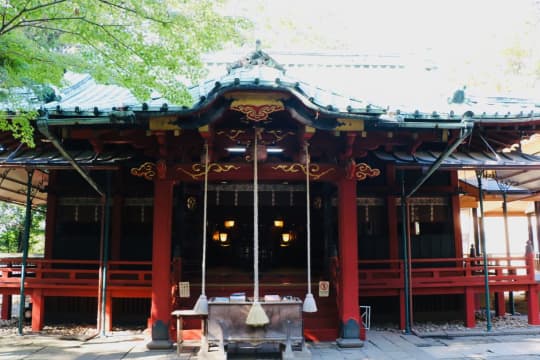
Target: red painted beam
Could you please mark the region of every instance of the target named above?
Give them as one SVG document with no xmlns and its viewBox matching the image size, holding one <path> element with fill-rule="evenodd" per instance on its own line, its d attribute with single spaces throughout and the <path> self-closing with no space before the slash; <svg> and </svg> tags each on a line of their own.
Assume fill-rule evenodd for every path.
<svg viewBox="0 0 540 360">
<path fill-rule="evenodd" d="M 258 178 L 262 181 L 272 180 L 291 181 L 300 181 L 305 180 L 305 170 L 300 163 L 263 163 L 258 166 Z M 244 181 L 253 177 L 253 169 L 250 163 L 242 163 L 214 163 L 210 164 L 208 177 L 209 181 L 225 180 L 226 181 Z M 188 182 L 202 181 L 204 177 L 204 166 L 198 163 L 193 164 L 181 164 L 167 169 L 165 178 Z M 340 167 L 332 164 L 311 164 L 310 169 L 310 179 L 313 181 L 334 181 L 343 176 L 345 171 Z"/>
</svg>

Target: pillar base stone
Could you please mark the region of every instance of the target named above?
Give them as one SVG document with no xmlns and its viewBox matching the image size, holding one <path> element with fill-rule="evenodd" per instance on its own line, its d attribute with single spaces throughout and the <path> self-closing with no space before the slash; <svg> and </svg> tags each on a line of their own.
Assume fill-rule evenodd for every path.
<svg viewBox="0 0 540 360">
<path fill-rule="evenodd" d="M 172 348 L 172 342 L 171 342 L 168 340 L 152 340 L 146 345 L 149 350 L 167 350 Z"/>
<path fill-rule="evenodd" d="M 365 342 L 359 339 L 347 338 L 337 338 L 336 343 L 339 347 L 344 348 L 356 348 L 363 347 Z"/>
</svg>

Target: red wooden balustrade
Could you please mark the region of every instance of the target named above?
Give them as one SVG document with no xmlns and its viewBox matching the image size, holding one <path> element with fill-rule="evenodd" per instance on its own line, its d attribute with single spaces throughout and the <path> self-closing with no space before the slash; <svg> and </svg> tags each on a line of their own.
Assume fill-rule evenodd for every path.
<svg viewBox="0 0 540 360">
<path fill-rule="evenodd" d="M 411 291 L 413 295 L 446 294 L 464 294 L 466 298 L 466 326 L 474 326 L 474 313 L 473 294 L 482 294 L 484 290 L 484 273 L 483 258 L 411 259 Z M 43 296 L 98 296 L 100 261 L 78 260 L 50 260 L 31 258 L 27 260 L 26 287 L 28 296 L 36 296 L 36 300 Z M 531 255 L 527 257 L 489 257 L 488 262 L 488 279 L 490 288 L 493 292 L 518 291 L 527 291 L 530 299 L 534 300 L 538 298 L 539 285 L 535 279 L 537 260 Z M 360 297 L 369 296 L 398 296 L 403 297 L 404 285 L 403 260 L 364 260 L 358 262 L 359 289 Z M 150 298 L 152 285 L 152 263 L 148 261 L 109 261 L 107 272 L 109 298 L 131 297 Z M 285 293 L 297 296 L 303 296 L 305 285 L 303 274 L 293 272 L 280 274 L 264 273 L 261 285 L 263 291 Z M 207 289 L 210 296 L 221 296 L 235 290 L 244 290 L 250 287 L 251 279 L 248 272 L 242 275 L 208 271 L 207 276 Z M 20 285 L 21 265 L 21 258 L 2 258 L 0 262 L 0 294 L 18 294 Z M 183 270 L 182 279 L 191 281 L 193 295 L 198 293 L 200 286 L 198 274 Z M 537 307 L 534 301 L 529 301 L 529 324 L 540 324 Z M 339 294 L 340 290 L 336 281 L 339 264 L 334 260 L 331 267 L 331 280 L 334 286 L 335 294 Z M 36 322 L 36 328 L 42 323 Z"/>
<path fill-rule="evenodd" d="M 58 295 L 62 289 L 74 291 L 73 295 L 78 296 L 77 291 L 88 290 L 97 292 L 100 265 L 99 261 L 85 260 L 50 260 L 29 258 L 27 262 L 25 287 L 30 291 L 37 289 L 49 290 Z M 152 280 L 151 262 L 145 261 L 109 261 L 107 272 L 108 287 L 115 290 L 124 289 L 140 290 L 146 288 L 150 288 Z M 0 262 L 0 290 L 14 289 L 18 290 L 20 285 L 21 263 L 21 258 L 2 258 Z"/>
<path fill-rule="evenodd" d="M 483 286 L 484 282 L 482 258 L 442 258 L 438 259 L 411 259 L 411 284 L 413 289 L 462 287 L 471 286 Z M 60 260 L 28 259 L 26 283 L 27 289 L 40 288 L 97 288 L 99 274 L 99 261 L 83 260 Z M 360 289 L 364 295 L 371 290 L 386 290 L 390 291 L 403 289 L 403 260 L 365 260 L 359 262 Z M 488 277 L 490 286 L 506 286 L 509 291 L 516 287 L 534 284 L 535 260 L 528 261 L 526 257 L 494 257 L 488 259 Z M 152 280 L 151 261 L 108 261 L 108 286 L 115 288 L 120 287 L 150 287 Z M 19 288 L 20 284 L 21 258 L 2 258 L 0 262 L 0 288 Z M 272 283 L 287 283 L 287 274 L 272 276 Z M 246 276 L 245 282 L 249 283 L 250 279 Z M 240 282 L 236 278 L 233 282 Z"/>
<path fill-rule="evenodd" d="M 484 268 L 482 258 L 439 258 L 435 259 L 411 259 L 411 287 L 416 293 L 431 294 L 456 293 L 466 287 L 484 287 Z M 488 257 L 488 284 L 495 289 L 502 287 L 501 291 L 526 290 L 526 286 L 535 284 L 535 263 L 524 257 Z M 393 292 L 397 294 L 404 286 L 403 260 L 367 260 L 359 262 L 359 287 L 364 295 L 369 295 L 373 292 Z"/>
</svg>

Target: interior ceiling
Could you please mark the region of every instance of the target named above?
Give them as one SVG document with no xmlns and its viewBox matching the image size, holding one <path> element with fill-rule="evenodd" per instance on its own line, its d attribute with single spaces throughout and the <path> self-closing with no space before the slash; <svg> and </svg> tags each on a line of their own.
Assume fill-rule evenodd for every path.
<svg viewBox="0 0 540 360">
<path fill-rule="evenodd" d="M 0 200 L 21 205 L 25 205 L 27 196 L 28 170 L 21 168 L 0 168 Z M 34 170 L 32 178 L 32 185 L 31 194 L 32 206 L 46 205 L 46 196 L 45 189 L 47 184 L 48 176 L 46 173 L 40 170 Z"/>
</svg>

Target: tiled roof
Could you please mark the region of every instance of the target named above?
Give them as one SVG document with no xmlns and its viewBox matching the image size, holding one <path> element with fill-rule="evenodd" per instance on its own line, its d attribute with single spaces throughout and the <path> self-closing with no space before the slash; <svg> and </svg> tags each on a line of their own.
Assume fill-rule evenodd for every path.
<svg viewBox="0 0 540 360">
<path fill-rule="evenodd" d="M 19 166 L 42 167 L 50 168 L 53 167 L 62 167 L 71 168 L 71 164 L 54 148 L 49 148 L 37 147 L 33 149 L 27 148 L 20 151 L 4 150 L 0 152 L 0 164 L 3 166 Z M 135 157 L 135 154 L 131 151 L 106 151 L 99 153 L 89 150 L 68 150 L 68 152 L 77 163 L 82 166 L 92 166 L 96 167 L 103 166 L 113 166 L 120 162 L 127 161 Z"/>
<path fill-rule="evenodd" d="M 344 56 L 319 54 L 300 54 L 294 63 L 295 54 L 281 54 L 285 62 L 278 61 L 264 52 L 258 50 L 231 63 L 235 65 L 225 74 L 224 63 L 210 62 L 212 68 L 221 68 L 222 73 L 211 72 L 209 78 L 189 88 L 194 103 L 186 107 L 167 103 L 167 111 L 189 114 L 203 109 L 223 93 L 230 90 L 277 90 L 292 93 L 308 108 L 334 115 L 356 118 L 367 114 L 387 125 L 402 123 L 406 118 L 418 123 L 442 123 L 446 120 L 459 122 L 465 113 L 472 115 L 477 122 L 521 122 L 540 117 L 540 102 L 523 98 L 489 97 L 474 97 L 465 92 L 463 102 L 451 102 L 452 94 L 450 89 L 442 90 L 435 66 L 411 61 L 401 62 L 399 57 L 375 57 L 378 63 L 359 55 Z M 99 85 L 89 76 L 79 76 L 78 81 L 61 92 L 62 99 L 58 102 L 46 104 L 45 108 L 52 113 L 57 107 L 67 112 L 76 110 L 82 118 L 87 110 L 91 116 L 95 107 L 106 117 L 115 108 L 127 106 L 132 111 L 162 111 L 166 100 L 158 98 L 142 103 L 138 102 L 128 90 L 112 85 Z"/>
<path fill-rule="evenodd" d="M 501 192 L 504 187 L 510 192 L 520 192 L 535 193 L 540 191 L 540 178 L 537 171 L 540 170 L 540 156 L 536 156 L 517 152 L 500 152 L 496 153 L 480 152 L 454 152 L 442 161 L 440 168 L 442 170 L 496 170 L 492 178 L 484 179 L 483 184 L 484 190 L 490 192 Z M 411 167 L 420 168 L 430 166 L 436 162 L 440 155 L 440 152 L 423 151 L 419 151 L 413 154 L 398 151 L 394 152 L 374 151 L 375 156 L 381 160 L 395 163 L 397 167 Z M 461 180 L 467 182 L 474 187 L 478 186 L 475 180 L 462 177 Z"/>
</svg>

